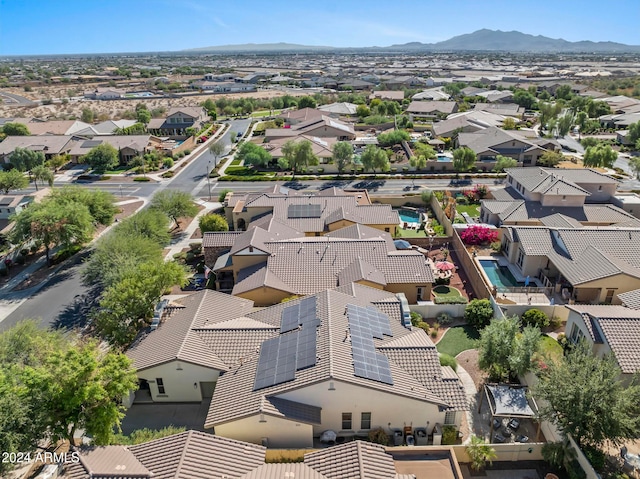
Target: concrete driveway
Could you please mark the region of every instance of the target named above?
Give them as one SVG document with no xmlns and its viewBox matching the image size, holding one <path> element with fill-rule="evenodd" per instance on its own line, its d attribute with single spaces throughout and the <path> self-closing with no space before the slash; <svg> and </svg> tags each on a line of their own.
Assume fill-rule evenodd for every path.
<svg viewBox="0 0 640 479">
<path fill-rule="evenodd" d="M 138 429 L 147 428 L 154 430 L 160 429 L 169 426 L 184 427 L 188 430 L 191 429 L 204 431 L 204 425 L 210 402 L 204 401 L 200 403 L 165 403 L 143 404 L 134 404 L 127 412 L 122 424 L 123 433 L 128 435 L 133 431 Z"/>
</svg>

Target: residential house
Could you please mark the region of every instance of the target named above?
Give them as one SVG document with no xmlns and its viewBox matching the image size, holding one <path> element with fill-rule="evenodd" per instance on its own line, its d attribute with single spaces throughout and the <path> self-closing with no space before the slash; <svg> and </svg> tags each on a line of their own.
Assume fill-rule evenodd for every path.
<svg viewBox="0 0 640 479">
<path fill-rule="evenodd" d="M 32 136 L 49 135 L 61 135 L 65 136 L 78 134 L 78 132 L 91 127 L 89 124 L 78 120 L 52 120 L 44 121 L 35 119 L 31 119 L 25 122 L 21 121 L 19 122 L 26 125 Z"/>
<path fill-rule="evenodd" d="M 184 139 L 187 135 L 187 128 L 193 128 L 200 129 L 208 119 L 208 115 L 205 109 L 201 107 L 173 107 L 168 111 L 166 119 L 152 119 L 147 126 L 147 131 L 154 136 L 164 137 L 168 136 L 174 139 Z"/>
<path fill-rule="evenodd" d="M 208 73 L 203 76 L 203 80 L 213 82 L 218 82 L 233 81 L 236 79 L 236 75 L 232 73 L 224 73 L 220 74 Z"/>
<path fill-rule="evenodd" d="M 16 148 L 23 148 L 35 151 L 43 152 L 45 159 L 49 160 L 56 155 L 68 154 L 73 145 L 72 136 L 68 135 L 43 135 L 39 136 L 10 136 L 0 143 L 0 159 L 6 163 L 10 163 L 10 157 Z"/>
<path fill-rule="evenodd" d="M 320 118 L 326 115 L 326 113 L 318 109 L 312 108 L 304 108 L 296 110 L 288 110 L 277 116 L 276 118 L 281 118 L 284 120 L 284 124 L 291 126 L 306 122 L 315 119 Z"/>
<path fill-rule="evenodd" d="M 400 90 L 401 91 L 395 90 L 378 90 L 372 92 L 369 96 L 369 100 L 378 99 L 383 100 L 387 100 L 401 102 L 404 100 L 404 92 Z"/>
<path fill-rule="evenodd" d="M 534 167 L 536 168 L 513 168 L 507 170 L 507 188 L 493 192 L 494 199 L 482 200 L 480 217 L 483 222 L 499 226 L 512 225 L 581 226 L 614 226 L 629 227 L 640 226 L 640 222 L 634 216 L 615 205 L 617 181 L 611 177 L 590 169 L 558 169 Z"/>
<path fill-rule="evenodd" d="M 525 109 L 514 103 L 476 103 L 474 106 L 474 110 L 479 111 L 486 111 L 494 114 L 516 118 L 521 119 L 525 113 Z"/>
<path fill-rule="evenodd" d="M 503 230 L 503 253 L 518 273 L 525 277 L 538 278 L 544 286 L 552 287 L 556 293 L 561 293 L 564 299 L 576 303 L 590 303 L 621 304 L 618 295 L 640 288 L 640 229 L 617 227 L 585 227 L 579 228 L 568 226 L 505 226 Z"/>
<path fill-rule="evenodd" d="M 436 424 L 459 425 L 462 413 L 468 409 L 465 392 L 452 368 L 440 366 L 436 349 L 426 333 L 403 321 L 401 301 L 390 293 L 353 284 L 280 304 L 248 314 L 250 319 L 275 327 L 275 334 L 218 379 L 204 428 L 214 428 L 218 435 L 277 448 L 310 447 L 323 431 L 334 430 L 342 438 L 352 438 L 380 427 L 403 428 L 404 424 L 424 428 L 429 434 Z"/>
<path fill-rule="evenodd" d="M 336 117 L 341 116 L 356 116 L 357 105 L 352 103 L 344 102 L 337 102 L 321 106 L 317 109 L 330 116 Z"/>
<path fill-rule="evenodd" d="M 476 153 L 480 168 L 484 162 L 486 168 L 492 168 L 498 155 L 510 157 L 516 160 L 524 166 L 535 166 L 539 158 L 546 152 L 561 149 L 556 141 L 540 138 L 527 138 L 516 130 L 506 131 L 496 127 L 490 127 L 473 133 L 459 133 L 457 140 L 457 147 L 468 147 Z"/>
<path fill-rule="evenodd" d="M 473 133 L 491 127 L 501 127 L 507 117 L 487 111 L 475 110 L 455 113 L 450 115 L 446 119 L 433 124 L 432 130 L 435 137 L 453 137 L 460 133 Z"/>
<path fill-rule="evenodd" d="M 640 372 L 640 311 L 620 305 L 582 305 L 568 305 L 569 313 L 566 326 L 566 336 L 571 342 L 576 343 L 584 340 L 590 345 L 594 354 L 599 357 L 612 354 L 616 360 L 621 370 L 623 380 L 631 381 L 634 375 Z M 624 294 L 637 294 L 637 291 Z"/>
<path fill-rule="evenodd" d="M 77 163 L 83 163 L 82 157 L 88 153 L 94 148 L 102 144 L 108 144 L 114 147 L 118 152 L 119 160 L 121 164 L 127 164 L 134 158 L 151 152 L 161 147 L 162 142 L 159 138 L 148 135 L 117 135 L 109 136 L 103 135 L 92 139 L 76 138 L 72 147 L 69 153 L 71 160 Z"/>
<path fill-rule="evenodd" d="M 282 148 L 288 141 L 293 141 L 294 143 L 298 143 L 302 141 L 310 141 L 313 153 L 319 160 L 319 164 L 327 164 L 331 162 L 333 158 L 333 146 L 338 141 L 334 138 L 322 138 L 306 135 L 301 135 L 291 138 L 283 138 L 271 141 L 262 145 L 271 155 L 275 159 L 283 157 Z"/>
<path fill-rule="evenodd" d="M 34 200 L 34 196 L 18 195 L 5 195 L 0 197 L 0 220 L 8 220 L 12 215 L 20 213 L 24 209 Z"/>
<path fill-rule="evenodd" d="M 456 102 L 452 101 L 412 101 L 407 108 L 406 111 L 409 115 L 412 121 L 442 119 L 449 115 L 458 111 L 458 106 Z"/>
<path fill-rule="evenodd" d="M 238 441 L 198 431 L 191 430 L 139 444 L 126 446 L 117 445 L 94 447 L 83 447 L 78 450 L 78 461 L 64 461 L 61 479 L 92 479 L 96 478 L 139 479 L 151 479 L 164 478 L 168 479 L 187 478 L 191 479 L 240 478 L 265 465 L 265 447 Z"/>
<path fill-rule="evenodd" d="M 342 479 L 346 477 L 357 479 L 409 479 L 415 477 L 414 472 L 426 470 L 420 451 L 413 455 L 404 450 L 400 461 L 396 459 L 394 450 L 366 441 L 358 440 L 310 452 L 304 455 L 304 462 L 290 463 L 266 463 L 266 446 L 263 446 L 191 430 L 136 445 L 120 446 L 83 447 L 78 450 L 78 462 L 68 461 L 62 465 L 61 479 L 117 478 L 122 479 L 177 479 L 181 478 L 196 479 L 283 479 Z M 442 477 L 463 478 L 455 453 L 451 448 L 444 447 L 437 450 L 429 450 L 441 460 L 430 462 Z"/>
<path fill-rule="evenodd" d="M 262 71 L 259 71 L 246 75 L 243 77 L 236 77 L 234 82 L 246 83 L 250 83 L 255 84 L 277 75 L 277 73 L 271 72 Z"/>
<path fill-rule="evenodd" d="M 414 76 L 397 76 L 385 79 L 383 83 L 388 89 L 393 89 L 412 88 L 423 87 L 427 84 L 424 79 Z"/>
<path fill-rule="evenodd" d="M 124 90 L 113 88 L 104 88 L 100 87 L 90 91 L 85 91 L 84 96 L 85 98 L 95 100 L 114 100 L 118 99 L 123 98 L 126 92 Z"/>
<path fill-rule="evenodd" d="M 355 139 L 355 132 L 353 124 L 349 124 L 330 117 L 323 115 L 318 117 L 314 115 L 314 118 L 298 123 L 289 128 L 277 128 L 265 130 L 265 142 L 275 139 L 286 138 L 291 138 L 303 135 L 312 136 L 322 138 L 335 138 L 339 141 L 346 141 Z"/>
<path fill-rule="evenodd" d="M 423 100 L 442 101 L 446 101 L 450 99 L 450 95 L 445 92 L 441 88 L 431 88 L 415 94 L 412 96 L 412 100 L 418 100 L 425 101 Z"/>
<path fill-rule="evenodd" d="M 232 93 L 251 92 L 256 91 L 256 85 L 251 83 L 225 82 L 219 82 L 203 81 L 201 80 L 191 83 L 192 88 L 204 91 L 210 91 L 216 93 Z"/>
<path fill-rule="evenodd" d="M 135 120 L 127 120 L 124 119 L 120 120 L 109 120 L 93 125 L 87 125 L 87 128 L 79 130 L 74 133 L 77 136 L 81 136 L 90 138 L 101 135 L 114 135 L 116 131 L 115 130 L 129 128 L 138 122 Z"/>
<path fill-rule="evenodd" d="M 362 80 L 355 78 L 348 79 L 342 79 L 337 82 L 337 88 L 345 90 L 370 90 L 375 86 L 374 83 Z"/>
</svg>

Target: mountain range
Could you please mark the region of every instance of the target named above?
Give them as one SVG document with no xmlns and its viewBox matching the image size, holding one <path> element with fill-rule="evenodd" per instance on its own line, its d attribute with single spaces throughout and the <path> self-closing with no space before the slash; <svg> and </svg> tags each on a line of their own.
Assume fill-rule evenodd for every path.
<svg viewBox="0 0 640 479">
<path fill-rule="evenodd" d="M 561 39 L 555 39 L 539 35 L 526 34 L 518 31 L 508 31 L 481 29 L 472 33 L 455 36 L 447 40 L 435 43 L 413 42 L 382 47 L 374 46 L 370 47 L 346 48 L 327 46 L 313 46 L 288 43 L 240 44 L 204 47 L 184 50 L 186 52 L 236 53 L 245 52 L 275 53 L 282 52 L 339 52 L 343 51 L 354 52 L 443 52 L 482 51 L 548 53 L 640 53 L 640 46 L 611 42 L 602 42 L 584 41 L 572 42 Z"/>
</svg>

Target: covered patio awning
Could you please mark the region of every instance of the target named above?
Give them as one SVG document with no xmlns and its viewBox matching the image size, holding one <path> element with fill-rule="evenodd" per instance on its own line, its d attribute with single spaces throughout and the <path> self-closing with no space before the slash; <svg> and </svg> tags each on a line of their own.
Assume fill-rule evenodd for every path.
<svg viewBox="0 0 640 479">
<path fill-rule="evenodd" d="M 501 385 L 496 384 L 492 385 L 485 385 L 485 391 L 493 417 L 511 417 L 532 418 L 536 416 L 536 411 L 532 408 L 526 395 L 527 387 L 525 386 Z M 533 406 L 537 408 L 534 401 Z"/>
</svg>

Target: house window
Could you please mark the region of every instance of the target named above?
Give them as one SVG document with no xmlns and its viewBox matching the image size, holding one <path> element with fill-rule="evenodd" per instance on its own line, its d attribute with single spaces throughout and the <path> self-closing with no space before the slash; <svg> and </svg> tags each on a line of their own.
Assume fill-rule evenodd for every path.
<svg viewBox="0 0 640 479">
<path fill-rule="evenodd" d="M 504 240 L 503 249 L 507 255 L 509 254 L 509 250 L 510 248 L 511 242 L 508 238 L 504 237 Z"/>
<path fill-rule="evenodd" d="M 566 201 L 566 195 L 563 195 L 562 197 L 562 201 Z"/>
<path fill-rule="evenodd" d="M 615 291 L 615 289 L 607 289 L 606 296 L 604 302 L 606 304 L 611 304 Z"/>
<path fill-rule="evenodd" d="M 417 300 L 419 301 L 423 301 L 424 292 L 424 288 L 422 287 L 417 287 Z"/>
<path fill-rule="evenodd" d="M 530 155 L 524 155 L 523 164 L 531 164 L 532 162 L 532 156 Z"/>
<path fill-rule="evenodd" d="M 156 382 L 158 389 L 158 394 L 165 394 L 165 389 L 164 385 L 163 380 L 162 378 L 156 378 Z"/>
<path fill-rule="evenodd" d="M 572 328 L 570 337 L 573 343 L 577 343 L 584 338 L 584 334 L 580 328 L 574 323 L 572 326 Z"/>
<path fill-rule="evenodd" d="M 523 263 L 525 255 L 522 249 L 519 249 L 518 252 L 517 260 L 517 264 L 520 268 L 522 270 Z"/>
<path fill-rule="evenodd" d="M 348 412 L 349 413 L 342 413 L 342 430 L 351 430 L 352 428 L 352 413 Z"/>
<path fill-rule="evenodd" d="M 390 228 L 389 227 L 385 227 L 384 231 L 386 232 L 390 232 Z"/>
<path fill-rule="evenodd" d="M 369 412 L 362 412 L 361 415 L 361 428 L 362 430 L 366 430 L 371 429 L 371 413 Z"/>
<path fill-rule="evenodd" d="M 445 413 L 444 424 L 447 425 L 451 425 L 455 424 L 456 418 L 456 412 L 454 411 L 448 411 Z"/>
<path fill-rule="evenodd" d="M 602 185 L 599 185 L 598 187 L 598 191 L 602 191 Z"/>
</svg>

